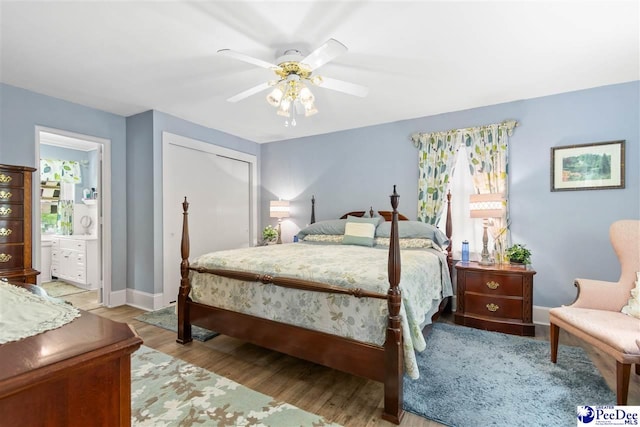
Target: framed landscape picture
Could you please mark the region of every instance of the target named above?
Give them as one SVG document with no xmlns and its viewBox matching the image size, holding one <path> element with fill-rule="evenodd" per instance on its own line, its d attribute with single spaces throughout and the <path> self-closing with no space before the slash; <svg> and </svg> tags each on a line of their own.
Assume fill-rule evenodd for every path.
<svg viewBox="0 0 640 427">
<path fill-rule="evenodd" d="M 620 189 L 625 187 L 624 178 L 625 174 L 624 167 L 624 140 L 558 147 L 551 147 L 551 191 L 580 190 L 607 189 Z"/>
</svg>

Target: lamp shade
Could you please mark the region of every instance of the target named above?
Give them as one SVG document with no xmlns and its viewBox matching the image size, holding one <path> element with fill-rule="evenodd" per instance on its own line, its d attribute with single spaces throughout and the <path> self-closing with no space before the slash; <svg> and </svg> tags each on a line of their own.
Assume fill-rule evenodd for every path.
<svg viewBox="0 0 640 427">
<path fill-rule="evenodd" d="M 270 201 L 270 218 L 288 218 L 290 209 L 289 205 L 289 201 L 277 200 L 279 201 Z"/>
<path fill-rule="evenodd" d="M 504 198 L 502 193 L 491 193 L 489 194 L 471 194 L 469 205 L 471 218 L 497 218 L 502 217 L 504 210 Z"/>
</svg>

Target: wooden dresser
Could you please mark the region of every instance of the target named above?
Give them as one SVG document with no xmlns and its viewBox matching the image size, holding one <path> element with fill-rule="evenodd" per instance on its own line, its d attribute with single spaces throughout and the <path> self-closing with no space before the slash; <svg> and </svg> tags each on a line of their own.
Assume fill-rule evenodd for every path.
<svg viewBox="0 0 640 427">
<path fill-rule="evenodd" d="M 40 273 L 32 268 L 32 174 L 36 169 L 29 167 L 5 165 L 0 165 L 0 278 L 7 278 L 16 283 L 36 283 L 36 276 Z"/>
<path fill-rule="evenodd" d="M 143 342 L 128 325 L 81 311 L 81 316 L 62 327 L 20 340 L 0 345 L 0 425 L 13 426 L 82 427 L 91 426 L 131 426 L 131 355 Z"/>
<path fill-rule="evenodd" d="M 482 329 L 526 336 L 535 336 L 535 326 L 532 322 L 532 302 L 533 276 L 537 273 L 529 268 L 506 265 L 496 265 L 484 266 L 474 262 L 460 262 L 456 264 L 457 276 L 457 310 L 454 317 L 455 323 Z"/>
</svg>

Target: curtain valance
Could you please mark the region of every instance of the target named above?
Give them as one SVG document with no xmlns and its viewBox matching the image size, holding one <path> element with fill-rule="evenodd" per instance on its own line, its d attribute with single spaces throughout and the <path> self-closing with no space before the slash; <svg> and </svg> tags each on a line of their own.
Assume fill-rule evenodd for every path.
<svg viewBox="0 0 640 427">
<path fill-rule="evenodd" d="M 415 147 L 416 146 L 419 150 L 426 144 L 431 141 L 444 138 L 453 141 L 459 138 L 465 139 L 477 134 L 483 134 L 490 129 L 496 129 L 502 132 L 506 131 L 508 136 L 512 136 L 514 128 L 518 126 L 518 122 L 515 120 L 506 120 L 500 123 L 491 124 L 482 126 L 451 130 L 426 133 L 422 132 L 412 134 L 411 138 Z"/>
<path fill-rule="evenodd" d="M 80 163 L 76 161 L 61 160 L 53 159 L 40 159 L 40 181 L 52 181 L 77 184 L 81 183 L 81 170 Z"/>
</svg>

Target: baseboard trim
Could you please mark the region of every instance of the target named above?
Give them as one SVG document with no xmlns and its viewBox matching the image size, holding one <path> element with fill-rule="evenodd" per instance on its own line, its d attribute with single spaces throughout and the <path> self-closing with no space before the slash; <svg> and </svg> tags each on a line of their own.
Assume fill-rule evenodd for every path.
<svg viewBox="0 0 640 427">
<path fill-rule="evenodd" d="M 117 291 L 114 291 L 110 292 L 109 297 L 109 303 L 108 307 L 115 307 L 119 306 L 126 305 L 127 301 L 127 295 L 126 290 L 121 290 Z"/>
<path fill-rule="evenodd" d="M 549 315 L 550 307 L 537 306 L 533 306 L 532 312 L 533 322 L 535 324 L 544 325 L 549 326 L 550 322 L 549 321 Z"/>
<path fill-rule="evenodd" d="M 126 291 L 126 304 L 134 307 L 149 311 L 157 310 L 158 309 L 163 308 L 163 294 L 152 294 L 128 288 Z"/>
</svg>

